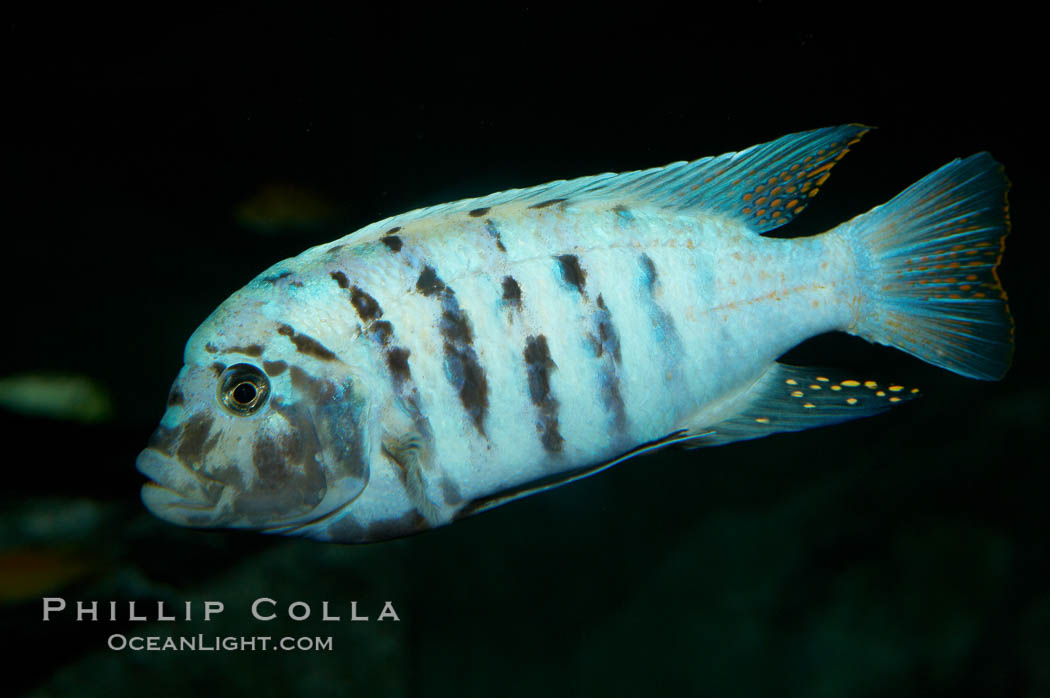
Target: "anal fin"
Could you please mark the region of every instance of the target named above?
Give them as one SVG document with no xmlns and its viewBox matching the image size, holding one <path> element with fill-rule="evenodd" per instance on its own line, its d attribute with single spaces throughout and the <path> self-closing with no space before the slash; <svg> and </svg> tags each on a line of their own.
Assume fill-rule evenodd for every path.
<svg viewBox="0 0 1050 698">
<path fill-rule="evenodd" d="M 712 424 L 710 411 L 701 412 L 693 423 L 685 426 L 698 434 L 683 446 L 687 448 L 705 447 L 758 438 L 781 432 L 799 431 L 877 414 L 918 396 L 920 390 L 895 383 L 853 377 L 840 370 L 797 366 L 775 363 L 764 375 L 742 394 L 732 398 L 731 416 L 720 415 L 721 419 Z"/>
</svg>

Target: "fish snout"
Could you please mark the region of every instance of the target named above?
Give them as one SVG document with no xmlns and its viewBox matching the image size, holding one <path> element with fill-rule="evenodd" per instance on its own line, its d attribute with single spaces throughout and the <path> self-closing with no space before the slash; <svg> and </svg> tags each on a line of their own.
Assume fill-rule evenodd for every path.
<svg viewBox="0 0 1050 698">
<path fill-rule="evenodd" d="M 211 526 L 221 489 L 212 482 L 206 483 L 179 460 L 151 447 L 142 451 L 136 459 L 136 469 L 151 481 L 143 485 L 141 492 L 142 501 L 153 514 L 166 521 L 187 526 Z"/>
</svg>

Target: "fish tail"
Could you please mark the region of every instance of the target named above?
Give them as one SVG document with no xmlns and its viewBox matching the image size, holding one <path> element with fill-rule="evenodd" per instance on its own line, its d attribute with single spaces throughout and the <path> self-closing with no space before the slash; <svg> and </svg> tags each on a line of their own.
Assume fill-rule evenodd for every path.
<svg viewBox="0 0 1050 698">
<path fill-rule="evenodd" d="M 997 272 L 1010 226 L 1007 199 L 1009 184 L 1000 165 L 987 153 L 982 153 L 951 162 L 917 182 L 887 202 L 833 230 L 846 239 L 853 250 L 861 292 L 853 310 L 853 325 L 847 330 L 871 341 L 897 347 L 923 360 L 965 376 L 987 380 L 1001 379 L 1010 365 L 1013 352 L 1013 323 Z"/>
</svg>

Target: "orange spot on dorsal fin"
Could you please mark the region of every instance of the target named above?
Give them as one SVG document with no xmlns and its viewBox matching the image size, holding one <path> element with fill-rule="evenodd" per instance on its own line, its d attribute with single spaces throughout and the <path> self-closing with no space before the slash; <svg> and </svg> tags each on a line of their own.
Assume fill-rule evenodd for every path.
<svg viewBox="0 0 1050 698">
<path fill-rule="evenodd" d="M 803 210 L 799 198 L 789 196 L 779 197 L 780 193 L 795 194 L 800 183 L 802 191 L 813 195 L 826 179 L 831 168 L 870 128 L 859 124 L 849 124 L 788 135 L 742 151 L 695 162 L 668 166 L 668 190 L 675 189 L 677 196 L 641 181 L 635 182 L 631 194 L 633 198 L 652 199 L 650 189 L 658 204 L 667 199 L 673 200 L 675 208 L 695 208 L 744 220 L 755 232 L 764 233 L 790 221 Z M 681 195 L 682 189 L 697 183 L 702 185 Z M 642 179 L 645 173 L 635 173 Z"/>
</svg>

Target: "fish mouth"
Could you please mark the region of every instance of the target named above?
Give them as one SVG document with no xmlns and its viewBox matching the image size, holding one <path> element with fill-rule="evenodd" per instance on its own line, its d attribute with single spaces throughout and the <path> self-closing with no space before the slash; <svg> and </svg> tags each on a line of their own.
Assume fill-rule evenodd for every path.
<svg viewBox="0 0 1050 698">
<path fill-rule="evenodd" d="M 171 523 L 187 526 L 209 526 L 214 516 L 215 498 L 209 494 L 196 475 L 179 461 L 153 448 L 147 448 L 140 453 L 136 460 L 136 469 L 150 480 L 141 488 L 141 499 L 148 510 L 156 516 Z"/>
</svg>

